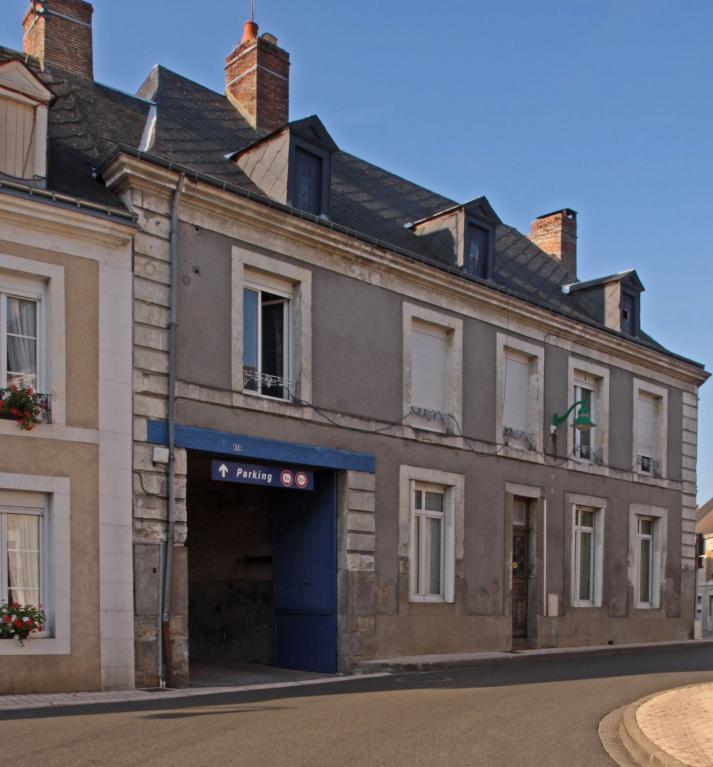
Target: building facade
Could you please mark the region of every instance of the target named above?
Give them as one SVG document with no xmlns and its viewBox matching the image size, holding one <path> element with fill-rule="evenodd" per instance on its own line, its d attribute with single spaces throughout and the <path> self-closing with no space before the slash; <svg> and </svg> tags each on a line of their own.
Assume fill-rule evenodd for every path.
<svg viewBox="0 0 713 767">
<path fill-rule="evenodd" d="M 137 685 L 188 684 L 192 665 L 239 660 L 324 672 L 351 671 L 370 659 L 422 654 L 686 639 L 694 622 L 697 390 L 708 376 L 700 365 L 664 349 L 641 329 L 641 281 L 633 270 L 587 282 L 577 279 L 577 213 L 568 208 L 537 218 L 527 236 L 504 223 L 484 196 L 463 204 L 437 195 L 343 151 L 317 117 L 289 122 L 290 56 L 251 22 L 226 62 L 225 93 L 218 94 L 160 66 L 155 68 L 134 98 L 98 84 L 91 79 L 91 6 L 81 0 L 49 0 L 50 18 L 28 16 L 26 45 L 53 75 L 53 86 L 72 96 L 74 172 L 89 199 L 108 201 L 137 225 L 130 237 L 133 417 L 132 498 L 112 506 L 131 531 L 133 551 L 133 654 Z M 55 38 L 76 18 L 69 65 Z"/>
<path fill-rule="evenodd" d="M 71 191 L 61 167 L 80 138 L 72 129 L 73 95 L 61 73 L 43 68 L 39 60 L 0 48 L 0 343 L 2 347 L 2 419 L 0 423 L 0 604 L 41 606 L 47 616 L 41 631 L 20 645 L 14 638 L 0 639 L 0 693 L 15 693 L 123 688 L 134 685 L 131 484 L 131 266 L 134 218 L 117 200 L 102 200 Z M 26 396 L 31 411 L 23 410 L 17 396 Z M 15 416 L 30 413 L 23 429 Z"/>
<path fill-rule="evenodd" d="M 696 527 L 698 542 L 698 565 L 697 574 L 696 617 L 699 622 L 702 637 L 713 637 L 713 499 L 711 499 L 698 510 L 698 519 Z"/>
</svg>

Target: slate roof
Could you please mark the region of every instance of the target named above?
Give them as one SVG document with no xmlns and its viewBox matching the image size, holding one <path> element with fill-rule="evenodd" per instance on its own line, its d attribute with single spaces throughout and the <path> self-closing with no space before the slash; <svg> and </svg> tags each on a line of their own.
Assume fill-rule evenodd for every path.
<svg viewBox="0 0 713 767">
<path fill-rule="evenodd" d="M 94 171 L 118 145 L 139 148 L 152 104 L 156 107 L 157 120 L 150 154 L 260 196 L 260 191 L 229 157 L 266 136 L 253 130 L 224 96 L 160 66 L 155 67 L 135 97 L 50 67 L 44 72 L 22 54 L 0 47 L 0 62 L 12 58 L 24 61 L 56 96 L 50 108 L 48 188 L 108 206 L 123 207 L 122 201 L 94 177 Z M 453 258 L 433 247 L 429 237 L 421 237 L 406 227 L 409 223 L 428 218 L 460 204 L 415 184 L 339 149 L 332 154 L 331 221 L 389 246 L 429 260 L 454 266 Z M 566 295 L 561 286 L 575 282 L 577 278 L 513 227 L 497 222 L 493 283 L 536 304 L 590 323 L 598 324 L 598 307 L 585 292 Z M 667 351 L 643 333 L 641 342 L 660 351 Z"/>
</svg>

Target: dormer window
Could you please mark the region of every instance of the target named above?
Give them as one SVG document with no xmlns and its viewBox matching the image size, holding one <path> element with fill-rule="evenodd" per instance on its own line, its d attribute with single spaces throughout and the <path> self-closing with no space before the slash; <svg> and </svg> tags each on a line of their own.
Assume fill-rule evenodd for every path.
<svg viewBox="0 0 713 767">
<path fill-rule="evenodd" d="M 329 213 L 331 175 L 331 157 L 339 149 L 317 117 L 311 117 L 292 123 L 258 140 L 244 149 L 229 155 L 258 188 L 267 196 L 276 201 L 312 215 L 327 218 Z"/>
<path fill-rule="evenodd" d="M 621 332 L 626 335 L 633 336 L 637 336 L 639 332 L 637 304 L 639 299 L 637 294 L 622 289 L 620 302 L 621 314 Z"/>
<path fill-rule="evenodd" d="M 323 212 L 323 158 L 297 145 L 294 156 L 295 160 L 293 205 L 299 209 L 320 216 Z"/>
<path fill-rule="evenodd" d="M 464 260 L 464 268 L 469 274 L 487 280 L 492 276 L 492 241 L 491 230 L 482 225 L 470 222 L 467 228 L 466 256 Z"/>
<path fill-rule="evenodd" d="M 48 103 L 51 99 L 51 92 L 19 61 L 10 61 L 0 66 L 0 175 L 29 183 L 42 184 L 46 180 Z"/>
<path fill-rule="evenodd" d="M 330 153 L 308 142 L 293 134 L 291 138 L 288 190 L 288 205 L 316 216 L 327 216 L 329 211 L 330 159 Z"/>
</svg>

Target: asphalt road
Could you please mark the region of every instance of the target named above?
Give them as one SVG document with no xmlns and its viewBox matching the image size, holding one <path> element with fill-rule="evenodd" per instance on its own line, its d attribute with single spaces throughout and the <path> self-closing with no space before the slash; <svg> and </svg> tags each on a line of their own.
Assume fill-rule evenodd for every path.
<svg viewBox="0 0 713 767">
<path fill-rule="evenodd" d="M 300 765 L 340 767 L 351 765 L 515 765 L 612 766 L 598 740 L 597 722 L 612 709 L 660 689 L 713 679 L 713 648 L 695 648 L 587 658 L 539 659 L 505 665 L 439 672 L 405 674 L 375 679 L 352 678 L 339 683 L 169 701 L 159 699 L 148 704 L 19 711 L 0 714 L 0 739 L 4 763 L 72 766 L 99 765 L 198 767 L 205 765 Z"/>
</svg>

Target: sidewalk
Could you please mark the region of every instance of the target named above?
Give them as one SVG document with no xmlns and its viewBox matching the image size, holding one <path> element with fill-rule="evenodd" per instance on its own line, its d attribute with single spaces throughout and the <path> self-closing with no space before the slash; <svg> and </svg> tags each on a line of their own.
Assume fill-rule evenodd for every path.
<svg viewBox="0 0 713 767">
<path fill-rule="evenodd" d="M 613 712 L 602 720 L 599 730 L 603 745 L 611 757 L 622 767 L 636 767 L 641 764 L 656 767 L 713 767 L 713 682 L 678 688 L 653 695 Z"/>
<path fill-rule="evenodd" d="M 626 644 L 533 650 L 405 657 L 375 660 L 361 663 L 351 676 L 325 676 L 280 682 L 221 685 L 176 689 L 18 695 L 0 695 L 0 713 L 14 710 L 48 708 L 79 705 L 154 702 L 160 700 L 201 697 L 231 693 L 339 683 L 388 676 L 394 673 L 434 671 L 452 668 L 467 668 L 517 662 L 535 659 L 581 657 L 604 655 L 636 653 L 644 651 L 659 651 L 663 649 L 680 650 L 701 647 L 713 647 L 713 640 L 691 640 L 678 642 Z M 254 675 L 245 679 L 256 679 Z"/>
<path fill-rule="evenodd" d="M 580 657 L 635 653 L 649 650 L 653 652 L 668 649 L 676 650 L 698 647 L 713 647 L 713 640 L 682 640 L 684 641 L 648 643 L 633 643 L 614 645 L 602 645 L 526 650 L 434 655 L 405 656 L 365 661 L 357 666 L 356 673 L 391 672 L 433 671 L 457 668 L 466 668 L 524 661 L 532 659 Z"/>
</svg>

